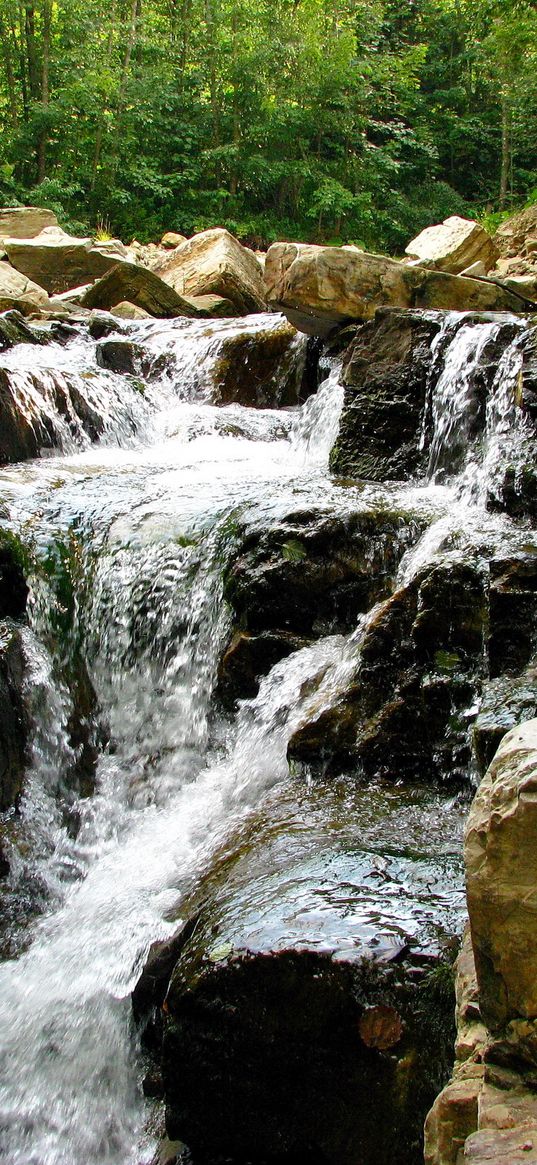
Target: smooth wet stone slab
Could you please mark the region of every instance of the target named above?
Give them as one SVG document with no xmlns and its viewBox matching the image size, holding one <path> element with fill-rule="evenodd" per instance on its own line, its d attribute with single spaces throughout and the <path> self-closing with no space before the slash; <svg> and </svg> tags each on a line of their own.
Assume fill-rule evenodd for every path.
<svg viewBox="0 0 537 1165">
<path fill-rule="evenodd" d="M 156 986 L 151 1019 L 146 980 L 136 992 L 144 999 L 151 1040 L 158 1039 L 162 1003 L 165 1025 L 162 1061 L 170 1137 L 181 1139 L 205 1162 L 230 1158 L 271 1162 L 310 1159 L 333 1165 L 372 1164 L 380 1159 L 406 1165 L 421 1161 L 421 1130 L 427 1106 L 449 1073 L 453 1039 L 450 973 L 454 937 L 461 928 L 464 903 L 458 842 L 464 807 L 424 788 L 403 789 L 380 785 L 353 787 L 342 781 L 311 786 L 293 780 L 271 797 L 262 815 L 250 817 L 229 841 L 192 898 L 181 906 L 181 916 L 189 919 L 189 935 L 183 930 L 175 941 L 179 956 L 167 991 L 161 975 Z M 166 964 L 166 949 L 148 963 L 148 976 Z"/>
</svg>

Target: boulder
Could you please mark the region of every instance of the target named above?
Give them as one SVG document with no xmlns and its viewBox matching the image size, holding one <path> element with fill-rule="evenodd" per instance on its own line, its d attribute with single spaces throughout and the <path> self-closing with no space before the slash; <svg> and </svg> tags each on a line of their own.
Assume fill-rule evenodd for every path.
<svg viewBox="0 0 537 1165">
<path fill-rule="evenodd" d="M 0 351 L 4 351 L 20 343 L 29 344 L 46 344 L 47 338 L 43 332 L 37 332 L 28 325 L 19 311 L 13 310 L 0 314 Z"/>
<path fill-rule="evenodd" d="M 292 243 L 276 243 L 271 246 L 267 254 L 265 277 L 269 304 L 277 310 L 283 311 L 294 326 L 312 335 L 328 335 L 336 325 L 354 320 L 363 322 L 372 318 L 379 306 L 475 311 L 500 310 L 520 311 L 520 299 L 493 283 L 452 275 L 417 265 L 407 265 L 386 257 L 347 249 Z"/>
<path fill-rule="evenodd" d="M 403 776 L 466 782 L 471 756 L 468 710 L 480 692 L 484 666 L 484 647 L 488 622 L 486 579 L 478 564 L 453 554 L 422 568 L 414 578 L 373 610 L 365 625 L 362 642 L 356 649 L 356 669 L 328 705 L 325 700 L 295 731 L 288 745 L 288 757 L 321 771 L 342 772 L 353 767 L 372 779 L 380 774 L 399 780 Z"/>
<path fill-rule="evenodd" d="M 126 300 L 123 300 L 110 308 L 111 315 L 119 319 L 138 320 L 151 318 L 150 314 L 140 307 Z"/>
<path fill-rule="evenodd" d="M 174 249 L 181 245 L 187 241 L 187 237 L 176 232 L 170 231 L 163 235 L 160 242 L 160 246 L 166 249 Z"/>
<path fill-rule="evenodd" d="M 186 1141 L 195 1161 L 252 1161 L 274 1165 L 320 1162 L 330 1165 L 420 1164 L 422 1125 L 428 1100 L 449 1069 L 453 1031 L 453 993 L 446 981 L 445 952 L 451 943 L 461 883 L 422 819 L 422 833 L 409 823 L 403 839 L 400 814 L 406 810 L 378 788 L 374 823 L 370 813 L 370 791 L 355 786 L 350 797 L 329 782 L 312 798 L 296 783 L 271 799 L 270 813 L 250 817 L 206 873 L 197 892 L 181 906 L 181 916 L 189 920 L 190 933 L 179 931 L 173 968 L 173 943 L 151 952 L 147 970 L 134 999 L 136 1014 L 157 1019 L 146 1035 L 154 1048 L 165 1026 L 160 1064 L 165 1092 L 168 1136 Z M 427 808 L 420 802 L 427 823 L 437 817 L 439 807 L 435 797 Z M 381 820 L 389 843 L 384 857 L 378 831 Z"/>
<path fill-rule="evenodd" d="M 218 295 L 201 295 L 184 297 L 198 309 L 204 312 L 211 318 L 231 318 L 240 316 L 242 314 L 240 310 L 232 300 Z"/>
<path fill-rule="evenodd" d="M 496 233 L 494 240 L 500 254 L 504 258 L 534 253 L 537 240 L 537 203 L 510 217 L 501 224 Z"/>
<path fill-rule="evenodd" d="M 222 337 L 218 349 L 218 354 L 210 369 L 211 399 L 216 404 L 239 403 L 243 405 L 260 408 L 269 407 L 276 408 L 297 405 L 301 399 L 305 360 L 304 340 L 289 323 L 282 319 L 279 324 L 272 318 L 266 328 L 261 329 L 245 327 L 245 331 L 233 332 Z"/>
<path fill-rule="evenodd" d="M 184 316 L 194 318 L 205 317 L 207 313 L 201 311 L 176 292 L 153 272 L 136 264 L 124 262 L 116 265 L 82 296 L 81 303 L 84 307 L 109 310 L 116 304 L 126 300 L 145 311 L 150 315 L 161 318 L 174 318 Z"/>
<path fill-rule="evenodd" d="M 200 233 L 188 240 L 172 253 L 157 270 L 157 274 L 181 295 L 188 296 L 217 295 L 232 301 L 241 314 L 266 310 L 266 301 L 262 270 L 253 253 L 243 246 L 225 229 L 218 228 Z"/>
<path fill-rule="evenodd" d="M 425 1122 L 425 1165 L 461 1165 L 466 1161 L 510 1165 L 517 1161 L 531 1160 L 537 1144 L 537 1096 L 532 1082 L 523 1072 L 497 1064 L 491 1058 L 491 1036 L 481 1021 L 475 965 L 468 927 L 456 965 L 457 1021 L 456 1059 L 452 1079 L 437 1098 Z"/>
<path fill-rule="evenodd" d="M 39 314 L 47 311 L 50 303 L 48 294 L 43 288 L 27 278 L 5 262 L 0 262 L 0 313 L 15 308 L 24 315 Z"/>
<path fill-rule="evenodd" d="M 360 615 L 390 591 L 398 563 L 406 547 L 414 541 L 420 528 L 419 521 L 409 513 L 402 524 L 401 513 L 382 508 L 377 511 L 355 512 L 343 517 L 316 511 L 311 507 L 307 513 L 297 513 L 259 533 L 247 535 L 227 569 L 224 580 L 224 594 L 233 612 L 234 629 L 221 666 L 220 679 L 221 691 L 242 696 L 253 695 L 260 678 L 276 661 L 318 635 L 352 632 Z"/>
<path fill-rule="evenodd" d="M 535 719 L 519 725 L 504 737 L 475 797 L 467 823 L 465 845 L 468 903 L 481 1009 L 484 1021 L 500 1043 L 504 1039 L 513 1056 L 537 1065 L 537 908 L 535 890 L 537 883 L 537 724 Z"/>
<path fill-rule="evenodd" d="M 59 226 L 56 216 L 52 211 L 42 208 L 32 207 L 0 208 L 0 238 L 26 239 L 33 238 L 46 228 Z"/>
<path fill-rule="evenodd" d="M 431 226 L 422 231 L 405 249 L 405 253 L 410 257 L 419 261 L 423 266 L 456 275 L 478 262 L 484 264 L 484 274 L 494 266 L 497 254 L 493 239 L 477 222 L 452 215 L 441 224 Z"/>
<path fill-rule="evenodd" d="M 358 328 L 343 357 L 342 382 L 346 387 L 338 437 L 330 455 L 331 472 L 347 477 L 354 476 L 379 481 L 406 479 L 425 469 L 428 451 L 422 440 L 423 420 L 428 384 L 433 358 L 432 341 L 441 328 L 442 318 L 427 318 L 421 313 L 380 308 L 374 320 Z"/>
<path fill-rule="evenodd" d="M 4 243 L 10 262 L 15 269 L 45 288 L 49 294 L 58 294 L 91 282 L 105 274 L 115 264 L 125 259 L 126 250 L 117 239 L 103 244 L 94 244 L 91 238 L 78 238 L 69 236 L 59 227 L 51 226 L 46 228 L 33 238 L 27 239 L 5 238 Z"/>
</svg>

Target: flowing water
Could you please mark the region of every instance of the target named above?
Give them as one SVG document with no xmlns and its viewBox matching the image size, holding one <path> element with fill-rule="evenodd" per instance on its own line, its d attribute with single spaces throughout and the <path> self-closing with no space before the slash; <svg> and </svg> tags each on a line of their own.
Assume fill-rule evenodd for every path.
<svg viewBox="0 0 537 1165">
<path fill-rule="evenodd" d="M 11 884 L 33 878 L 40 886 L 42 914 L 21 937 L 21 952 L 0 967 L 0 1160 L 8 1165 L 134 1165 L 151 1158 L 151 1146 L 142 1148 L 144 1109 L 128 999 L 150 943 L 174 932 L 181 903 L 222 846 L 252 815 L 288 796 L 287 742 L 314 699 L 329 702 L 351 673 L 368 614 L 351 635 L 323 638 L 276 665 L 253 700 L 243 702 L 234 723 L 218 714 L 212 697 L 231 618 L 223 596 L 223 569 L 247 531 L 255 532 L 309 508 L 328 515 L 395 507 L 427 529 L 414 546 L 401 542 L 399 581 L 405 581 L 456 537 L 462 550 L 476 532 L 489 549 L 529 539 L 502 517 L 485 514 L 483 476 L 511 407 L 502 391 L 516 378 L 520 357 L 516 336 L 505 356 L 487 413 L 488 435 L 477 456 L 466 438 L 459 452 L 471 377 L 495 323 L 456 328 L 445 318 L 443 372 L 433 407 L 429 484 L 385 487 L 332 482 L 326 468 L 343 398 L 335 366 L 318 392 L 297 410 L 268 410 L 211 404 L 211 376 L 222 336 L 271 331 L 281 320 L 256 316 L 248 321 L 136 323 L 125 329 L 149 355 L 142 392 L 138 380 L 102 370 L 85 329 L 64 346 L 18 347 L 0 358 L 28 415 L 45 414 L 59 452 L 0 472 L 0 494 L 9 526 L 27 545 L 34 563 L 25 643 L 29 712 L 34 726 L 30 767 L 21 812 L 27 844 L 12 851 Z M 74 705 L 68 666 L 83 657 L 94 691 L 99 756 L 92 795 L 69 794 L 69 773 L 76 761 L 68 728 Z M 438 849 L 453 855 L 449 875 L 461 894 L 456 833 L 464 811 L 451 808 Z M 85 406 L 57 413 L 58 383 L 64 400 L 83 400 Z M 319 794 L 304 787 L 300 795 L 305 820 L 311 794 L 319 814 Z M 452 468 L 464 470 L 460 480 L 448 480 L 455 432 L 458 444 Z M 291 361 L 304 361 L 304 341 L 297 339 Z M 88 414 L 100 421 L 88 435 Z"/>
</svg>

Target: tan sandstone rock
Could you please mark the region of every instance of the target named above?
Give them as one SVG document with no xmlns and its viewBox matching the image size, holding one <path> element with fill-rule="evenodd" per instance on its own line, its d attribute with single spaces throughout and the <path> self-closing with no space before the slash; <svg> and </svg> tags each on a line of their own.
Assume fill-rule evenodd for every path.
<svg viewBox="0 0 537 1165">
<path fill-rule="evenodd" d="M 15 308 L 25 315 L 46 311 L 49 305 L 49 296 L 44 289 L 17 271 L 7 263 L 0 261 L 0 312 L 6 311 Z"/>
<path fill-rule="evenodd" d="M 266 310 L 266 302 L 262 268 L 252 252 L 245 248 L 225 229 L 217 228 L 196 235 L 177 249 L 156 269 L 156 273 L 181 295 L 191 297 L 218 295 L 233 302 L 241 314 Z"/>
<path fill-rule="evenodd" d="M 132 303 L 124 300 L 111 307 L 110 312 L 114 317 L 122 319 L 137 320 L 152 318 L 148 312 Z"/>
<path fill-rule="evenodd" d="M 425 266 L 453 274 L 458 274 L 477 262 L 482 262 L 487 271 L 494 265 L 497 253 L 492 237 L 477 222 L 452 215 L 441 224 L 431 226 L 422 231 L 405 249 L 405 253 Z"/>
<path fill-rule="evenodd" d="M 110 310 L 114 305 L 126 301 L 158 318 L 174 318 L 182 316 L 194 318 L 207 318 L 209 313 L 182 297 L 152 271 L 137 264 L 122 262 L 117 264 L 87 291 L 81 301 L 83 307 Z"/>
<path fill-rule="evenodd" d="M 45 227 L 35 238 L 5 238 L 4 246 L 13 267 L 45 288 L 49 294 L 59 294 L 103 276 L 114 264 L 127 259 L 127 252 L 118 239 L 95 245 L 91 238 L 79 238 L 70 236 L 57 226 Z"/>
<path fill-rule="evenodd" d="M 32 207 L 0 208 L 0 238 L 15 238 L 26 239 L 35 237 L 45 228 L 53 226 L 59 226 L 56 216 L 52 211 L 42 208 Z"/>
<path fill-rule="evenodd" d="M 336 326 L 346 321 L 371 319 L 380 306 L 461 310 L 519 310 L 520 300 L 494 284 L 432 270 L 418 265 L 407 265 L 386 257 L 347 249 L 283 242 L 272 245 L 267 253 L 265 276 L 269 305 L 284 312 L 295 327 L 310 334 L 327 335 Z"/>
<path fill-rule="evenodd" d="M 524 1040 L 532 1043 L 533 1022 L 537 1015 L 537 720 L 529 720 L 507 734 L 502 741 L 477 793 L 468 818 L 465 846 L 468 901 L 482 1016 L 493 1032 L 524 1021 Z"/>
<path fill-rule="evenodd" d="M 530 252 L 535 248 L 531 245 L 537 241 L 537 203 L 506 220 L 498 229 L 495 236 L 495 242 L 502 257 L 518 256 Z"/>
<path fill-rule="evenodd" d="M 185 235 L 170 231 L 164 234 L 161 239 L 160 246 L 166 249 L 173 249 L 181 245 L 188 240 Z"/>
<path fill-rule="evenodd" d="M 490 1130 L 477 1131 L 466 1140 L 462 1162 L 474 1165 L 517 1165 L 524 1162 L 528 1165 L 537 1162 L 537 1123 L 504 1131 Z"/>
</svg>

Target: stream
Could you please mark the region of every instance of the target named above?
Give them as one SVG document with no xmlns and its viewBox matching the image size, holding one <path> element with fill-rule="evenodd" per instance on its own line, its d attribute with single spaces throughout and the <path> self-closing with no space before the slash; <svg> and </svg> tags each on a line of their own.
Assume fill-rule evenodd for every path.
<svg viewBox="0 0 537 1165">
<path fill-rule="evenodd" d="M 327 468 L 343 398 L 337 362 L 329 365 L 319 391 L 298 408 L 269 409 L 211 403 L 211 372 L 223 338 L 248 330 L 253 336 L 281 325 L 279 316 L 213 322 L 143 321 L 121 326 L 149 354 L 145 374 L 137 379 L 101 368 L 95 343 L 81 324 L 66 343 L 16 347 L 0 357 L 28 415 L 39 408 L 58 447 L 37 459 L 0 470 L 0 496 L 5 526 L 21 539 L 31 556 L 28 626 L 24 628 L 27 700 L 32 726 L 30 764 L 20 811 L 26 843 L 12 848 L 9 880 L 39 903 L 27 925 L 12 921 L 8 956 L 0 966 L 0 1160 L 7 1165 L 149 1165 L 156 1147 L 147 1132 L 138 1043 L 129 1000 L 151 942 L 173 935 L 184 901 L 232 838 L 249 828 L 268 831 L 264 900 L 252 905 L 251 941 L 279 917 L 279 931 L 325 950 L 328 935 L 346 950 L 374 943 L 382 914 L 423 932 L 425 917 L 450 932 L 461 931 L 464 914 L 460 840 L 468 800 L 447 789 L 353 786 L 351 779 L 324 785 L 289 769 L 286 745 L 314 700 L 328 703 L 349 677 L 370 613 L 361 617 L 352 633 L 322 636 L 277 664 L 232 717 L 214 697 L 232 619 L 224 595 L 224 570 L 244 539 L 301 511 L 343 516 L 385 508 L 402 512 L 397 586 L 439 555 L 455 530 L 460 552 L 477 542 L 492 554 L 537 544 L 528 524 L 485 509 L 500 450 L 512 439 L 511 395 L 520 366 L 519 331 L 503 357 L 488 410 L 486 444 L 471 445 L 465 372 L 476 365 L 494 322 L 456 329 L 448 312 L 436 347 L 443 369 L 430 410 L 429 480 L 406 484 L 345 483 L 331 477 Z M 70 774 L 80 757 L 68 733 L 74 698 L 66 678 L 82 657 L 95 697 L 89 736 L 98 759 L 89 787 L 70 787 Z M 368 852 L 388 853 L 397 871 L 383 902 L 357 891 L 366 875 L 360 864 Z M 273 873 L 304 861 L 323 886 L 322 921 L 302 898 L 300 876 L 280 895 Z M 354 893 L 346 899 L 316 866 L 324 841 L 336 834 L 346 857 L 341 868 Z M 432 865 L 413 894 L 393 891 L 398 878 L 409 887 L 405 863 L 428 848 Z M 58 382 L 99 423 L 96 441 L 70 407 L 58 412 Z M 305 340 L 297 338 L 291 362 L 304 361 Z M 272 831 L 278 822 L 286 827 L 275 851 Z M 411 520 L 424 532 L 408 539 Z"/>
</svg>

